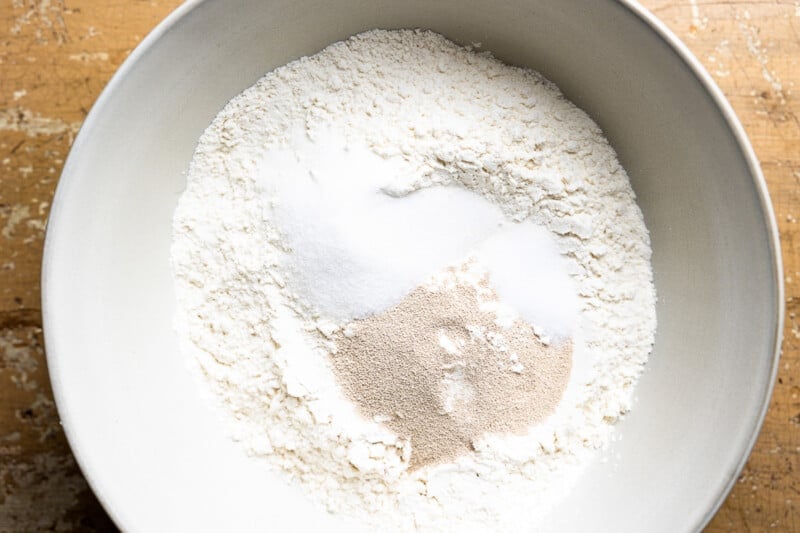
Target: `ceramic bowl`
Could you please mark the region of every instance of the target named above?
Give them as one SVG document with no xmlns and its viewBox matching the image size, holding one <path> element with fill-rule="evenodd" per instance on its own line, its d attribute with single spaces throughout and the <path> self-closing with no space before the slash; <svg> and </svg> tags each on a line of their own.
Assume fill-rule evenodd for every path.
<svg viewBox="0 0 800 533">
<path fill-rule="evenodd" d="M 271 69 L 356 33 L 373 28 L 428 28 L 461 43 L 479 42 L 503 61 L 538 69 L 602 126 L 629 174 L 652 237 L 654 275 L 658 296 L 658 329 L 653 355 L 636 390 L 637 401 L 604 462 L 596 462 L 547 524 L 560 531 L 687 531 L 700 529 L 716 511 L 743 466 L 762 422 L 775 374 L 782 321 L 781 265 L 776 225 L 757 160 L 728 103 L 695 58 L 661 23 L 633 2 L 608 0 L 403 0 L 189 0 L 148 36 L 115 75 L 87 118 L 66 163 L 49 218 L 43 267 L 43 306 L 48 363 L 58 408 L 70 443 L 89 482 L 117 524 L 127 531 L 188 531 L 305 530 L 325 527 L 327 516 L 297 499 L 296 490 L 252 467 L 212 414 L 180 351 L 172 323 L 175 302 L 170 267 L 171 219 L 197 139 L 225 103 Z"/>
</svg>

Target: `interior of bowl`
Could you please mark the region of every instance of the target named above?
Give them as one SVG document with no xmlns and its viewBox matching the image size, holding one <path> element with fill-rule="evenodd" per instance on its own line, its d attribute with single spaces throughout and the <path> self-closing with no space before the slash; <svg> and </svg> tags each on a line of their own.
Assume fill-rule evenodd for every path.
<svg viewBox="0 0 800 533">
<path fill-rule="evenodd" d="M 326 524 L 329 517 L 307 506 L 293 491 L 249 464 L 215 418 L 181 355 L 172 326 L 174 303 L 170 265 L 171 219 L 195 144 L 214 115 L 230 99 L 274 67 L 370 28 L 429 28 L 464 44 L 478 42 L 506 62 L 533 67 L 552 80 L 602 126 L 628 171 L 651 234 L 658 303 L 658 330 L 654 353 L 637 388 L 635 409 L 619 427 L 620 438 L 609 451 L 609 461 L 594 465 L 548 524 L 558 530 L 675 531 L 701 528 L 736 475 L 758 429 L 772 381 L 781 315 L 776 234 L 763 183 L 748 148 L 702 79 L 669 43 L 629 5 L 611 0 L 509 0 L 499 3 L 470 0 L 336 0 L 212 0 L 186 3 L 133 54 L 93 109 L 72 151 L 60 183 L 48 227 L 43 279 L 45 334 L 54 389 L 67 434 L 86 475 L 118 524 L 127 530 L 248 530 L 291 525 L 294 530 Z"/>
</svg>

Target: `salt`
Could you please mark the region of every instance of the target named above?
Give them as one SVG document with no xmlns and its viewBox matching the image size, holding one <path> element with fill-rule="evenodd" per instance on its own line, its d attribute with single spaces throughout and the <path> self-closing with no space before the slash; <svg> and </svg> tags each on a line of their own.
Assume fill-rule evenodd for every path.
<svg viewBox="0 0 800 533">
<path fill-rule="evenodd" d="M 557 250 L 552 238 L 546 229 L 529 222 L 511 225 L 494 234 L 481 244 L 476 254 L 479 262 L 487 269 L 491 283 L 501 300 L 512 306 L 537 331 L 542 330 L 542 336 L 547 335 L 559 340 L 570 338 L 574 331 L 578 307 L 578 302 L 574 284 L 568 273 L 568 266 Z"/>
<path fill-rule="evenodd" d="M 501 300 L 515 308 L 522 318 L 562 340 L 570 336 L 577 310 L 575 291 L 565 264 L 547 231 L 531 222 L 509 223 L 495 204 L 460 186 L 434 186 L 405 195 L 392 187 L 412 172 L 402 158 L 379 156 L 364 146 L 348 142 L 342 136 L 330 131 L 316 134 L 313 139 L 301 133 L 292 135 L 289 143 L 265 152 L 258 175 L 262 194 L 271 196 L 271 214 L 291 249 L 282 268 L 291 275 L 290 285 L 304 302 L 323 317 L 341 323 L 371 316 L 399 303 L 412 290 L 449 265 L 459 263 L 471 254 L 485 267 Z"/>
</svg>

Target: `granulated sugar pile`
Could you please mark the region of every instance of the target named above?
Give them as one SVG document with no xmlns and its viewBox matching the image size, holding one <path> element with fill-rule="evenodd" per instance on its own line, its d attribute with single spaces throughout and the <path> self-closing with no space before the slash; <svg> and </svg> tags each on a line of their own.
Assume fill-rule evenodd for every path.
<svg viewBox="0 0 800 533">
<path fill-rule="evenodd" d="M 176 324 L 184 347 L 230 420 L 231 433 L 259 463 L 301 486 L 320 507 L 365 526 L 390 531 L 527 530 L 545 515 L 610 439 L 615 421 L 630 408 L 632 391 L 650 352 L 655 330 L 655 302 L 648 235 L 626 174 L 598 127 L 537 73 L 504 65 L 487 54 L 460 47 L 429 31 L 373 31 L 361 34 L 273 71 L 233 100 L 219 114 L 200 139 L 174 220 L 173 258 L 178 306 Z"/>
</svg>

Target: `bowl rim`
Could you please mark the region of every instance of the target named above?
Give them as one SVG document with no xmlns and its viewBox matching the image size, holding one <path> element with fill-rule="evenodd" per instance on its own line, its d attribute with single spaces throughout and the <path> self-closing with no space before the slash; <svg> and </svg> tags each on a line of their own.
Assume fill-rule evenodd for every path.
<svg viewBox="0 0 800 533">
<path fill-rule="evenodd" d="M 773 332 L 772 361 L 769 382 L 762 398 L 759 413 L 751 423 L 750 435 L 744 445 L 739 444 L 739 459 L 724 485 L 713 497 L 712 503 L 703 517 L 696 525 L 696 531 L 701 531 L 709 524 L 724 503 L 748 461 L 760 434 L 769 406 L 777 376 L 783 339 L 785 294 L 784 294 L 783 269 L 779 230 L 768 188 L 757 156 L 746 132 L 732 106 L 708 71 L 680 38 L 652 13 L 635 0 L 616 0 L 643 21 L 677 53 L 711 97 L 724 118 L 745 158 L 757 192 L 765 223 L 770 235 L 770 247 L 776 293 L 775 328 Z"/>
<path fill-rule="evenodd" d="M 768 232 L 773 274 L 776 290 L 775 329 L 772 333 L 772 361 L 769 382 L 760 401 L 761 405 L 757 416 L 751 421 L 748 439 L 738 445 L 738 460 L 729 471 L 728 478 L 720 488 L 709 494 L 707 511 L 695 525 L 695 531 L 701 531 L 716 514 L 732 489 L 750 457 L 764 422 L 776 381 L 783 338 L 785 293 L 781 250 L 778 226 L 765 178 L 749 138 L 729 101 L 701 62 L 667 25 L 636 0 L 610 0 L 625 8 L 675 52 L 710 96 L 734 137 L 745 159 L 756 190 Z M 40 279 L 42 320 L 46 359 L 54 398 L 63 430 L 79 468 L 103 508 L 118 527 L 129 525 L 124 513 L 104 495 L 93 473 L 91 459 L 76 445 L 78 440 L 73 428 L 71 411 L 66 408 L 65 392 L 59 378 L 60 370 L 59 343 L 46 325 L 55 321 L 56 311 L 52 309 L 48 297 L 51 273 L 56 262 L 53 256 L 52 241 L 56 239 L 53 230 L 61 216 L 64 193 L 70 181 L 76 179 L 74 171 L 76 155 L 88 141 L 88 131 L 128 74 L 161 38 L 175 27 L 190 13 L 209 0 L 185 0 L 155 27 L 123 62 L 101 92 L 84 121 L 70 150 L 56 187 L 46 225 Z"/>
</svg>

